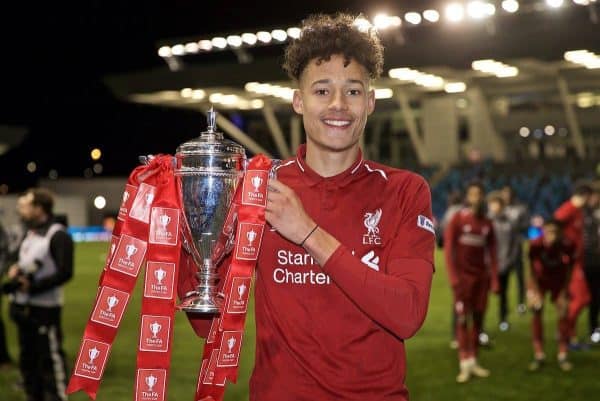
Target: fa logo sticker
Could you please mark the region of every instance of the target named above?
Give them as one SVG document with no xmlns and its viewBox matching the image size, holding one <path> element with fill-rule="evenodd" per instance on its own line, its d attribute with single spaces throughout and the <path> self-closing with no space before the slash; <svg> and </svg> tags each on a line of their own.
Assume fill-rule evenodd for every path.
<svg viewBox="0 0 600 401">
<path fill-rule="evenodd" d="M 363 245 L 381 245 L 381 238 L 379 235 L 379 231 L 378 225 L 380 221 L 382 214 L 381 208 L 378 208 L 375 212 L 371 213 L 369 212 L 365 213 L 363 223 L 367 230 L 367 233 L 363 237 Z"/>
<path fill-rule="evenodd" d="M 434 234 L 435 234 L 435 231 L 433 223 L 430 219 L 422 215 L 419 215 L 417 219 L 417 226 L 428 231 Z"/>
</svg>

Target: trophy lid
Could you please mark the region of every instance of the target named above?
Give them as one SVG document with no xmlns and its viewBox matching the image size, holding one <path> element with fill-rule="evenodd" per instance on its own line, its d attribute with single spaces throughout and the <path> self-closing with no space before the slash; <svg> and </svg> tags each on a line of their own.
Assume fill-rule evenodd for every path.
<svg viewBox="0 0 600 401">
<path fill-rule="evenodd" d="M 189 169 L 222 170 L 236 170 L 241 169 L 237 164 L 246 158 L 244 147 L 233 141 L 224 138 L 221 132 L 216 131 L 216 111 L 211 107 L 207 114 L 208 126 L 207 131 L 202 132 L 200 136 L 184 143 L 179 146 L 176 153 L 177 162 L 179 173 Z"/>
</svg>

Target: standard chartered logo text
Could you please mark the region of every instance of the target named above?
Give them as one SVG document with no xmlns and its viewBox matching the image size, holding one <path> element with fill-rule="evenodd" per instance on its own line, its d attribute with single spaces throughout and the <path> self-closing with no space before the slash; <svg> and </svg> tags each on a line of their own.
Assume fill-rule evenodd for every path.
<svg viewBox="0 0 600 401">
<path fill-rule="evenodd" d="M 314 285 L 329 285 L 331 281 L 329 276 L 323 272 L 316 262 L 309 254 L 303 253 L 296 253 L 286 250 L 279 250 L 277 253 L 277 261 L 279 266 L 273 270 L 273 280 L 279 284 Z M 308 270 L 302 269 L 302 271 L 297 271 L 295 266 L 310 269 Z M 293 266 L 291 269 L 286 266 Z"/>
</svg>

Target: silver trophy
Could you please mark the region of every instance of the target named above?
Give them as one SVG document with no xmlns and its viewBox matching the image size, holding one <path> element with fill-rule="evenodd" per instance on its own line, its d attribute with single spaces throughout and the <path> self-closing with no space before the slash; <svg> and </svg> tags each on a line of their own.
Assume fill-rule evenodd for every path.
<svg viewBox="0 0 600 401">
<path fill-rule="evenodd" d="M 245 150 L 241 145 L 223 138 L 223 134 L 215 131 L 216 113 L 211 109 L 208 113 L 208 129 L 200 137 L 180 145 L 176 154 L 176 175 L 180 177 L 183 208 L 191 244 L 184 242 L 199 269 L 198 275 L 199 283 L 195 291 L 186 294 L 178 308 L 186 312 L 209 314 L 219 313 L 222 299 L 217 296 L 217 288 L 218 276 L 216 272 L 216 265 L 231 248 L 232 238 L 227 238 L 228 247 L 221 243 L 225 233 L 234 231 L 224 229 L 225 222 L 237 185 L 241 182 L 246 161 Z"/>
</svg>

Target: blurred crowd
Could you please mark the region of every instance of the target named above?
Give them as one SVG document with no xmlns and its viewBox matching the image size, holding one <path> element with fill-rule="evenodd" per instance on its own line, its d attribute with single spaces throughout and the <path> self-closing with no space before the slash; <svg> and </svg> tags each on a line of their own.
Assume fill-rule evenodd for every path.
<svg viewBox="0 0 600 401">
<path fill-rule="evenodd" d="M 570 371 L 574 367 L 568 356 L 570 350 L 582 350 L 600 342 L 600 328 L 598 321 L 600 302 L 600 182 L 588 181 L 577 183 L 567 199 L 546 218 L 539 215 L 532 216 L 528 207 L 517 198 L 512 187 L 507 185 L 498 190 L 487 193 L 481 181 L 470 181 L 463 192 L 449 193 L 447 209 L 437 224 L 438 246 L 443 247 L 449 279 L 454 297 L 451 347 L 458 349 L 459 371 L 456 379 L 460 384 L 469 381 L 471 377 L 488 377 L 491 370 L 481 367 L 477 358 L 479 347 L 489 344 L 489 338 L 484 329 L 484 320 L 487 310 L 489 294 L 494 292 L 499 298 L 498 323 L 500 332 L 510 330 L 508 290 L 509 276 L 514 275 L 517 281 L 516 312 L 523 315 L 529 310 L 532 316 L 531 335 L 533 356 L 528 368 L 532 371 L 540 370 L 546 363 L 542 319 L 544 307 L 550 302 L 556 308 L 558 348 L 556 361 L 562 371 Z M 577 333 L 577 320 L 585 307 L 589 307 L 589 322 L 585 333 Z M 529 266 L 529 272 L 525 271 L 524 266 Z"/>
</svg>

